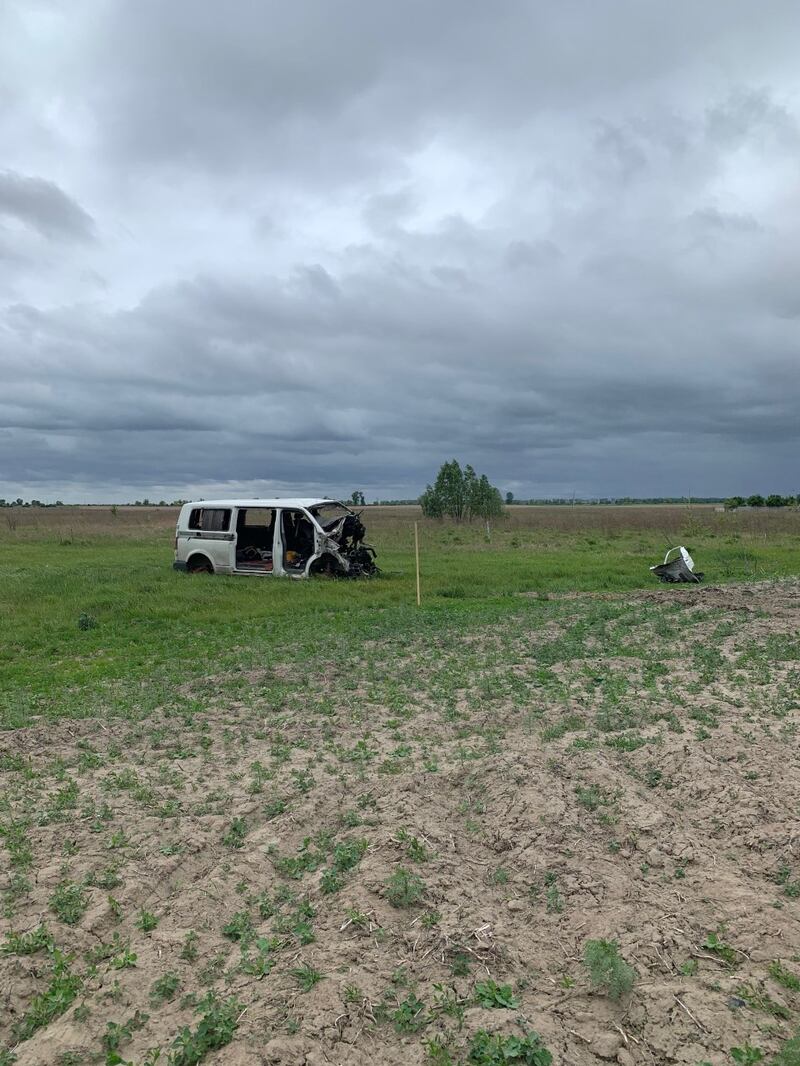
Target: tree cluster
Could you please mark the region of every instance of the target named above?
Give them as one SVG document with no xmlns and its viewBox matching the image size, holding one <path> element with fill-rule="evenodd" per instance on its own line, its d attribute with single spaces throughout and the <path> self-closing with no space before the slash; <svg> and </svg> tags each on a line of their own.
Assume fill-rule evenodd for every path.
<svg viewBox="0 0 800 1066">
<path fill-rule="evenodd" d="M 771 494 L 765 497 L 759 494 L 755 494 L 746 498 L 742 496 L 733 496 L 726 499 L 724 505 L 726 510 L 733 510 L 743 507 L 787 507 L 800 506 L 800 496 L 783 496 L 779 494 Z"/>
<path fill-rule="evenodd" d="M 501 516 L 503 512 L 503 504 L 500 491 L 489 483 L 486 474 L 478 476 L 472 466 L 468 464 L 462 469 L 457 460 L 453 459 L 441 466 L 433 485 L 428 485 L 419 502 L 426 517 L 439 518 L 448 517 L 458 522 L 475 518 L 488 519 Z"/>
</svg>

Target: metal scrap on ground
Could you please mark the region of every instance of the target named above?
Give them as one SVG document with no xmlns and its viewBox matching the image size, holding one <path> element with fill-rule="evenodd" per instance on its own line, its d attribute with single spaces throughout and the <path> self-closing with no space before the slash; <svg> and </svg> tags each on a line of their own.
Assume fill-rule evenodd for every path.
<svg viewBox="0 0 800 1066">
<path fill-rule="evenodd" d="M 663 563 L 649 568 L 662 582 L 671 583 L 700 583 L 705 574 L 699 572 L 695 572 L 693 559 L 685 547 L 681 546 L 672 548 L 666 553 Z M 679 553 L 675 558 L 669 559 L 673 552 Z"/>
</svg>

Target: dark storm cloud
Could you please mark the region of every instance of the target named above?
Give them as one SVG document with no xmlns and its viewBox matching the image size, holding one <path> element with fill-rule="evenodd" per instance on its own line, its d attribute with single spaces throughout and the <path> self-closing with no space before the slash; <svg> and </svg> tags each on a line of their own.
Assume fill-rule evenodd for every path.
<svg viewBox="0 0 800 1066">
<path fill-rule="evenodd" d="M 81 498 L 185 495 L 214 489 L 364 491 L 369 495 L 416 495 L 444 458 L 457 454 L 518 494 L 723 494 L 752 486 L 795 491 L 800 334 L 800 197 L 797 192 L 800 92 L 795 59 L 800 10 L 790 3 L 682 2 L 666 10 L 638 3 L 480 4 L 268 3 L 242 0 L 228 7 L 148 1 L 66 9 L 44 3 L 11 7 L 0 40 L 0 130 L 9 168 L 0 181 L 0 494 Z"/>
<path fill-rule="evenodd" d="M 20 221 L 48 238 L 81 241 L 91 240 L 94 233 L 94 222 L 84 209 L 52 181 L 8 171 L 0 172 L 0 217 L 4 216 Z"/>
</svg>

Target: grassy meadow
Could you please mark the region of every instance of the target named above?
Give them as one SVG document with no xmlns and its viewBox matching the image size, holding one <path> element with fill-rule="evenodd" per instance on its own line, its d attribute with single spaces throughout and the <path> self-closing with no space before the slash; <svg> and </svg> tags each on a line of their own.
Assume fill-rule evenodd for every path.
<svg viewBox="0 0 800 1066">
<path fill-rule="evenodd" d="M 719 513 L 711 507 L 515 507 L 491 529 L 420 521 L 423 604 L 415 606 L 413 508 L 368 508 L 365 518 L 384 574 L 359 582 L 186 575 L 172 571 L 175 510 L 161 508 L 58 508 L 0 515 L 0 1066 L 287 1066 L 335 1063 L 344 1066 L 640 1066 L 797 1066 L 800 1061 L 800 860 L 795 852 L 800 799 L 800 514 L 790 511 Z M 702 586 L 662 586 L 647 571 L 676 544 L 688 545 L 707 580 Z"/>
<path fill-rule="evenodd" d="M 266 662 L 322 656 L 325 660 L 368 640 L 467 627 L 530 609 L 519 593 L 617 592 L 656 585 L 647 568 L 675 544 L 687 544 L 709 583 L 741 582 L 800 573 L 800 512 L 782 511 L 720 513 L 711 507 L 516 507 L 487 532 L 483 524 L 461 525 L 420 520 L 423 607 L 415 607 L 413 523 L 420 513 L 413 507 L 366 508 L 365 520 L 384 575 L 366 582 L 306 582 L 236 577 L 194 578 L 171 571 L 175 509 L 76 507 L 14 510 L 0 514 L 0 726 L 18 727 L 36 716 L 48 717 L 136 713 L 172 697 L 181 681 L 208 673 L 260 667 Z M 91 629 L 78 628 L 82 614 L 97 624 Z"/>
</svg>

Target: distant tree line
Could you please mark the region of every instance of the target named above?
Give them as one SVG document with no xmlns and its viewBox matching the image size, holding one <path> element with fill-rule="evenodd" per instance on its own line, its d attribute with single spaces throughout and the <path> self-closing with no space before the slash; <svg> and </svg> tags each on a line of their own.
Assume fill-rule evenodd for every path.
<svg viewBox="0 0 800 1066">
<path fill-rule="evenodd" d="M 53 503 L 44 502 L 37 499 L 33 499 L 29 501 L 24 501 L 20 496 L 14 500 L 7 500 L 0 497 L 0 508 L 21 507 L 44 507 L 63 506 L 62 501 L 58 500 Z"/>
<path fill-rule="evenodd" d="M 155 502 L 146 498 L 142 500 L 136 500 L 133 504 L 129 504 L 126 506 L 150 506 L 154 507 L 177 506 L 182 506 L 189 501 L 180 499 L 169 502 L 162 500 Z"/>
<path fill-rule="evenodd" d="M 598 506 L 663 505 L 711 504 L 721 504 L 725 501 L 723 497 L 682 497 L 597 497 L 589 498 L 571 497 L 519 499 L 506 500 L 508 504 L 535 506 Z"/>
<path fill-rule="evenodd" d="M 13 500 L 7 500 L 0 497 L 0 508 L 21 507 L 57 507 L 64 506 L 63 501 L 58 500 L 53 503 L 44 502 L 37 499 L 33 499 L 26 501 L 19 497 Z M 119 506 L 131 506 L 168 507 L 180 506 L 189 501 L 181 500 L 174 500 L 170 502 L 163 500 L 157 501 L 151 501 L 146 498 L 142 500 L 137 500 L 132 503 L 124 504 Z M 94 506 L 107 506 L 105 505 L 91 505 Z"/>
<path fill-rule="evenodd" d="M 742 507 L 758 508 L 763 507 L 777 508 L 784 507 L 800 507 L 800 495 L 795 496 L 789 495 L 771 494 L 765 497 L 759 494 L 755 494 L 748 497 L 734 496 L 725 499 L 724 504 L 726 510 L 735 510 Z"/>
<path fill-rule="evenodd" d="M 490 484 L 486 475 L 478 475 L 469 463 L 462 469 L 457 460 L 453 459 L 441 466 L 433 485 L 428 485 L 419 500 L 423 513 L 426 517 L 437 518 L 449 517 L 457 522 L 478 518 L 486 520 L 501 516 L 503 512 L 503 501 L 499 490 Z"/>
</svg>

